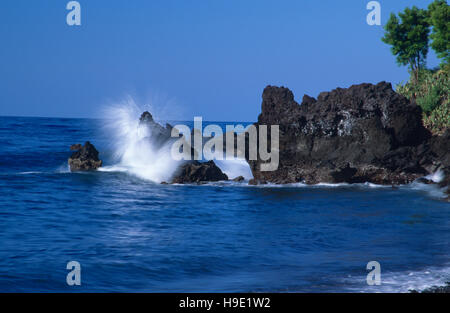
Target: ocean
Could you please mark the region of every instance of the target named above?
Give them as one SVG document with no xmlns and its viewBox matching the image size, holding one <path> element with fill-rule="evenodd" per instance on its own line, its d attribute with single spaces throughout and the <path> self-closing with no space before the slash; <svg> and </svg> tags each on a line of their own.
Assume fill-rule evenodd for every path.
<svg viewBox="0 0 450 313">
<path fill-rule="evenodd" d="M 134 134 L 113 131 L 106 120 L 86 119 L 0 117 L 0 292 L 406 292 L 410 289 L 421 289 L 450 281 L 450 204 L 440 200 L 441 192 L 433 186 L 414 183 L 396 188 L 369 184 L 349 184 L 307 186 L 303 184 L 249 186 L 247 182 L 220 182 L 201 185 L 163 185 L 159 183 L 172 165 L 147 151 L 136 151 L 136 146 L 128 144 Z M 96 146 L 104 163 L 101 172 L 70 173 L 67 164 L 70 144 L 83 143 L 88 140 Z M 231 178 L 240 175 L 252 178 L 244 161 L 222 161 L 217 163 Z M 69 261 L 77 261 L 81 266 L 81 286 L 69 286 L 66 282 Z M 378 261 L 381 268 L 381 285 L 368 286 L 366 277 L 369 272 L 366 268 L 369 261 Z"/>
</svg>

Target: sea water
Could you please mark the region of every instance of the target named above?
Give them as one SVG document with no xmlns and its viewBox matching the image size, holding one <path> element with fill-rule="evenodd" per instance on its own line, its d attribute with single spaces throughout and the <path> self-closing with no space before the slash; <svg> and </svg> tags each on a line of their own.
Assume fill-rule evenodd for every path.
<svg viewBox="0 0 450 313">
<path fill-rule="evenodd" d="M 160 185 L 173 172 L 173 165 L 164 152 L 158 152 L 140 143 L 135 127 L 138 116 L 118 111 L 123 118 L 119 120 L 6 117 L 0 117 L 0 292 L 105 292 L 109 291 L 136 292 L 354 292 L 405 291 L 443 284 L 450 279 L 449 255 L 450 205 L 440 200 L 442 192 L 435 187 L 415 183 L 397 188 L 367 184 L 348 184 L 307 186 L 303 184 L 248 186 L 251 173 L 244 160 L 216 162 L 232 178 L 242 175 L 247 179 L 243 183 L 227 182 L 210 183 L 203 185 Z M 88 140 L 96 146 L 105 165 L 100 171 L 84 173 L 70 173 L 67 164 L 70 144 L 83 143 Z M 67 265 L 72 260 L 81 264 L 81 286 L 70 286 L 66 283 Z M 381 265 L 381 286 L 368 286 L 366 264 L 375 260 Z"/>
</svg>

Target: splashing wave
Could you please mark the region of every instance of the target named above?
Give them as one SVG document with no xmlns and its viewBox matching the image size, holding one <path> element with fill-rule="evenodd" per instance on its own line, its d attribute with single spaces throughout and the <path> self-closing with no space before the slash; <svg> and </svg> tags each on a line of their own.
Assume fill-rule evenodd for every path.
<svg viewBox="0 0 450 313">
<path fill-rule="evenodd" d="M 170 152 L 170 145 L 166 145 L 156 148 L 153 144 L 151 138 L 150 130 L 139 122 L 139 117 L 143 110 L 136 104 L 132 98 L 128 98 L 127 100 L 117 105 L 110 107 L 105 110 L 105 129 L 112 138 L 115 164 L 114 165 L 102 167 L 99 171 L 124 171 L 144 179 L 159 183 L 163 181 L 167 181 L 171 178 L 179 163 L 172 159 Z"/>
</svg>

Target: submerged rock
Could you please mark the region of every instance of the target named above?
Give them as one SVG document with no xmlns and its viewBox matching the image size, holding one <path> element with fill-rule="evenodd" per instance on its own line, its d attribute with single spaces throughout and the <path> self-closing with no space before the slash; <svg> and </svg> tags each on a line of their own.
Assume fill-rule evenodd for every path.
<svg viewBox="0 0 450 313">
<path fill-rule="evenodd" d="M 73 145 L 69 148 L 73 151 L 75 151 L 68 160 L 69 167 L 71 172 L 78 171 L 86 171 L 95 170 L 102 165 L 102 161 L 98 157 L 99 153 L 93 145 L 88 141 L 84 145 L 78 144 Z"/>
<path fill-rule="evenodd" d="M 338 88 L 330 92 L 323 92 L 315 99 L 305 95 L 301 104 L 296 103 L 293 93 L 289 89 L 282 87 L 266 86 L 262 96 L 262 111 L 255 125 L 280 125 L 279 152 L 279 168 L 274 171 L 260 171 L 261 160 L 248 161 L 255 180 L 282 183 L 305 182 L 311 184 L 322 182 L 335 183 L 355 183 L 368 182 L 393 185 L 409 183 L 418 178 L 431 173 L 440 168 L 449 168 L 450 162 L 448 133 L 440 137 L 432 137 L 422 124 L 420 107 L 393 91 L 390 83 L 382 82 L 376 85 L 370 84 L 355 85 L 346 89 Z"/>
<path fill-rule="evenodd" d="M 192 161 L 185 164 L 180 167 L 172 181 L 172 183 L 182 184 L 191 183 L 213 182 L 218 181 L 228 180 L 227 175 L 223 173 L 219 167 L 211 160 L 211 161 L 201 163 L 197 161 Z"/>
</svg>

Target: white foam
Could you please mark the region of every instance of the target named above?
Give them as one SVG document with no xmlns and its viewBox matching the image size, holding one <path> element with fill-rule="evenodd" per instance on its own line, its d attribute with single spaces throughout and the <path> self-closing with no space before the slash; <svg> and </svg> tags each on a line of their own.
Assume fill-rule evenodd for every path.
<svg viewBox="0 0 450 313">
<path fill-rule="evenodd" d="M 404 190 L 409 190 L 425 192 L 427 194 L 431 197 L 437 199 L 441 199 L 446 197 L 445 192 L 444 194 L 444 189 L 439 188 L 437 185 L 431 184 L 426 184 L 415 181 L 410 184 L 401 186 L 401 188 L 406 189 Z"/>
<path fill-rule="evenodd" d="M 114 155 L 114 159 L 116 163 L 111 166 L 106 166 L 99 169 L 101 171 L 120 171 L 127 172 L 138 177 L 158 183 L 169 180 L 172 176 L 177 167 L 178 163 L 171 156 L 169 145 L 156 149 L 149 138 L 149 129 L 144 126 L 140 126 L 139 117 L 143 110 L 136 104 L 132 98 L 128 98 L 127 100 L 117 105 L 107 108 L 105 112 L 108 118 L 105 121 L 105 128 L 110 136 L 113 143 Z"/>
<path fill-rule="evenodd" d="M 440 182 L 444 179 L 444 175 L 443 171 L 439 170 L 438 171 L 432 174 L 425 176 L 425 178 L 431 180 L 435 183 L 439 183 Z"/>
<path fill-rule="evenodd" d="M 130 170 L 130 168 L 125 166 L 117 165 L 112 165 L 108 166 L 103 166 L 97 169 L 97 171 L 102 172 L 129 172 Z"/>
<path fill-rule="evenodd" d="M 349 184 L 347 183 L 317 183 L 319 184 L 315 184 L 315 186 L 332 187 L 334 188 L 337 187 L 349 186 Z"/>
<path fill-rule="evenodd" d="M 219 168 L 230 178 L 228 179 L 233 179 L 239 176 L 243 176 L 245 180 L 249 180 L 253 178 L 253 176 L 249 165 L 245 159 L 241 159 L 235 158 L 236 159 L 228 160 L 214 160 L 214 161 Z"/>
<path fill-rule="evenodd" d="M 70 172 L 70 167 L 68 163 L 65 163 L 61 165 L 56 169 L 57 174 L 58 173 L 70 173 L 71 171 Z"/>
<path fill-rule="evenodd" d="M 361 287 L 351 287 L 349 291 L 368 292 L 383 292 L 394 293 L 401 292 L 405 293 L 411 290 L 421 291 L 428 288 L 436 286 L 445 286 L 448 281 L 450 281 L 450 267 L 448 264 L 441 268 L 432 267 L 414 271 L 392 272 L 381 272 L 381 285 L 377 286 L 369 286 L 365 284 L 366 277 L 364 276 L 355 277 L 344 279 L 344 282 L 348 282 L 350 284 L 361 284 Z"/>
</svg>

